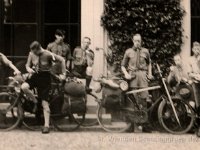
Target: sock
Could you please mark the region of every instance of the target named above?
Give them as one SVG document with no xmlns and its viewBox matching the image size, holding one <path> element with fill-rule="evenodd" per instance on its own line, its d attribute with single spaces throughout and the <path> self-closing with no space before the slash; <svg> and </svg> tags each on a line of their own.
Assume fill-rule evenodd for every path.
<svg viewBox="0 0 200 150">
<path fill-rule="evenodd" d="M 50 118 L 50 112 L 49 103 L 48 102 L 43 100 L 42 102 L 44 117 L 44 127 L 49 127 L 49 126 L 50 122 L 49 124 Z"/>
</svg>

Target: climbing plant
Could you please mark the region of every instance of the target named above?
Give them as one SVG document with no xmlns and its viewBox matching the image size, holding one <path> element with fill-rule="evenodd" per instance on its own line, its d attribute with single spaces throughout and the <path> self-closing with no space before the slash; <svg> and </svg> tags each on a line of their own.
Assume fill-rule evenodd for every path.
<svg viewBox="0 0 200 150">
<path fill-rule="evenodd" d="M 109 47 L 112 51 L 112 55 L 109 55 L 108 59 L 110 63 L 120 64 L 124 53 L 126 49 L 132 46 L 132 38 L 133 34 L 138 33 L 142 34 L 143 42 L 143 46 L 149 49 L 153 62 L 157 61 L 162 67 L 163 65 L 165 70 L 171 64 L 173 55 L 179 52 L 181 48 L 182 42 L 183 31 L 182 26 L 182 20 L 184 13 L 184 11 L 181 6 L 180 3 L 181 0 L 106 0 L 105 5 L 105 9 L 101 19 L 103 27 L 107 30 L 109 37 L 110 41 L 110 45 Z"/>
</svg>

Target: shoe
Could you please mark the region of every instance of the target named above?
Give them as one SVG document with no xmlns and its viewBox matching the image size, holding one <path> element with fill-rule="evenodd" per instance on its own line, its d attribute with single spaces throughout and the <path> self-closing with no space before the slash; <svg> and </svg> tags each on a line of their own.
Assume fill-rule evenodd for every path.
<svg viewBox="0 0 200 150">
<path fill-rule="evenodd" d="M 42 132 L 42 134 L 48 134 L 50 131 L 49 127 L 43 127 Z"/>
<path fill-rule="evenodd" d="M 38 103 L 35 103 L 32 111 L 34 113 L 36 113 L 38 109 L 37 104 Z"/>
</svg>

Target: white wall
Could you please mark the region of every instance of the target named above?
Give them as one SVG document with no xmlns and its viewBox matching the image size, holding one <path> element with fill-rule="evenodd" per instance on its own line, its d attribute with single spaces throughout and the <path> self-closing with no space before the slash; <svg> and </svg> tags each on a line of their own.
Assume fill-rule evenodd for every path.
<svg viewBox="0 0 200 150">
<path fill-rule="evenodd" d="M 105 64 L 104 58 L 103 51 L 95 51 L 96 47 L 103 48 L 104 48 L 104 31 L 102 26 L 101 25 L 101 16 L 103 12 L 104 4 L 104 0 L 81 0 L 81 37 L 87 36 L 91 38 L 92 42 L 91 47 L 94 51 L 95 53 L 94 71 L 93 76 L 96 77 L 97 77 L 104 72 L 104 62 Z"/>
<path fill-rule="evenodd" d="M 105 75 L 106 70 L 106 66 L 104 58 L 103 51 L 95 51 L 96 47 L 98 47 L 106 49 L 107 45 L 107 38 L 104 30 L 102 26 L 101 25 L 101 16 L 103 12 L 104 6 L 104 0 L 81 0 L 81 37 L 87 36 L 91 38 L 92 40 L 91 48 L 93 49 L 96 55 L 94 67 L 94 77 L 98 77 L 99 75 L 104 73 Z M 184 17 L 183 20 L 183 27 L 184 31 L 183 36 L 184 34 L 183 40 L 183 44 L 181 50 L 181 56 L 186 57 L 190 56 L 191 52 L 191 11 L 190 13 L 191 8 L 190 4 L 190 0 L 182 0 L 181 3 L 182 6 L 186 12 Z"/>
<path fill-rule="evenodd" d="M 183 8 L 186 12 L 184 17 L 183 20 L 183 27 L 184 31 L 183 36 L 184 34 L 183 41 L 184 42 L 181 49 L 182 50 L 181 55 L 182 53 L 182 57 L 189 57 L 191 54 L 191 8 L 190 4 L 191 6 L 190 2 L 191 4 L 190 0 L 182 0 L 181 3 L 181 4 Z"/>
</svg>

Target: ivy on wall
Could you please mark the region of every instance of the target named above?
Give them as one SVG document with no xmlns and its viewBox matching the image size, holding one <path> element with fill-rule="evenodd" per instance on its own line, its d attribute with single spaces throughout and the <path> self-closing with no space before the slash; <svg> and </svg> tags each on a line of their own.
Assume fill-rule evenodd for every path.
<svg viewBox="0 0 200 150">
<path fill-rule="evenodd" d="M 182 26 L 182 19 L 185 11 L 181 8 L 180 1 L 182 0 L 106 0 L 105 5 L 105 9 L 101 19 L 102 25 L 107 31 L 109 36 L 110 42 L 110 48 L 112 51 L 112 55 L 109 59 L 109 62 L 115 62 L 115 64 L 119 64 L 122 59 L 125 50 L 132 46 L 132 35 L 136 33 L 141 33 L 143 40 L 143 46 L 149 49 L 151 54 L 152 60 L 156 61 L 166 68 L 170 65 L 173 55 L 180 52 L 182 41 L 182 35 L 183 31 Z"/>
</svg>

